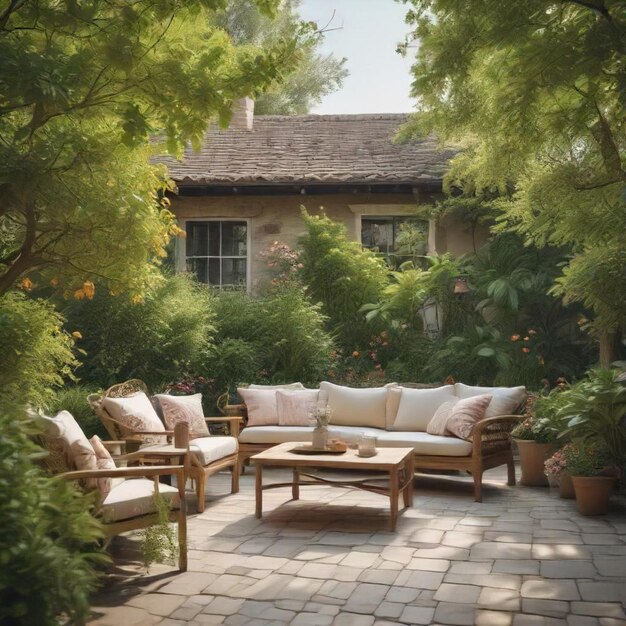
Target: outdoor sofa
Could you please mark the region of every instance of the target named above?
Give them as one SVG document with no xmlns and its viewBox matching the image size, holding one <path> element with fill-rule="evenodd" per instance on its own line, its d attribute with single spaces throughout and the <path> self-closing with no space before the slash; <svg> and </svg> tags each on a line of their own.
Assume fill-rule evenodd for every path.
<svg viewBox="0 0 626 626">
<path fill-rule="evenodd" d="M 482 502 L 482 475 L 485 470 L 506 464 L 508 469 L 508 485 L 515 485 L 515 470 L 511 446 L 510 431 L 520 419 L 519 412 L 526 399 L 525 387 L 473 387 L 459 383 L 436 387 L 412 384 L 391 384 L 384 387 L 359 389 L 322 382 L 319 390 L 307 390 L 299 383 L 283 386 L 269 386 L 251 385 L 238 391 L 247 403 L 227 406 L 226 412 L 231 415 L 241 415 L 243 426 L 240 432 L 235 432 L 239 440 L 239 458 L 242 466 L 252 455 L 283 442 L 308 442 L 312 441 L 313 425 L 293 417 L 298 411 L 288 404 L 277 408 L 278 420 L 271 413 L 272 393 L 276 396 L 278 403 L 293 402 L 293 394 L 308 393 L 311 405 L 330 408 L 332 417 L 328 436 L 355 445 L 363 434 L 375 437 L 377 447 L 412 447 L 415 452 L 415 468 L 420 469 L 451 470 L 467 471 L 473 476 L 475 501 Z M 454 406 L 459 400 L 490 394 L 491 399 L 483 417 L 474 423 L 464 438 L 446 435 L 437 435 L 426 432 L 429 423 L 442 405 Z"/>
</svg>

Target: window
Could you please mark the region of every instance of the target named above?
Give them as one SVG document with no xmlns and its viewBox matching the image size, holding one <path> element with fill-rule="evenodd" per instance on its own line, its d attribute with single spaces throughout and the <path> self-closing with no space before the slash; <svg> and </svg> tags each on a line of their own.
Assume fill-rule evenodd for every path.
<svg viewBox="0 0 626 626">
<path fill-rule="evenodd" d="M 410 217 L 362 217 L 361 222 L 361 242 L 364 247 L 387 256 L 408 256 L 425 254 L 428 234 L 428 222 Z"/>
<path fill-rule="evenodd" d="M 243 221 L 187 221 L 186 226 L 186 260 L 187 270 L 195 273 L 199 281 L 216 286 L 230 286 L 245 287 L 247 282 L 247 223 Z"/>
</svg>

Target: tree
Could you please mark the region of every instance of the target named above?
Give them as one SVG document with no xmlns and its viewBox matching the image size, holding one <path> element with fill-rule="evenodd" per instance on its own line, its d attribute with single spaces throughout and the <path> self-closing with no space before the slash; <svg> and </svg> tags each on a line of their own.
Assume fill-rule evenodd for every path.
<svg viewBox="0 0 626 626">
<path fill-rule="evenodd" d="M 346 59 L 337 59 L 333 54 L 323 55 L 318 51 L 324 32 L 318 30 L 317 24 L 307 24 L 316 32 L 301 48 L 301 57 L 296 67 L 279 82 L 275 82 L 256 99 L 255 106 L 255 114 L 281 114 L 286 115 L 305 114 L 326 95 L 338 90 L 349 73 L 345 67 Z M 252 0 L 235 0 L 223 11 L 217 14 L 216 24 L 227 31 L 238 44 L 250 43 L 263 48 L 271 47 L 278 41 L 301 28 L 302 24 L 298 11 L 300 0 L 282 0 L 276 19 L 270 19 L 262 13 Z"/>
<path fill-rule="evenodd" d="M 197 147 L 209 122 L 217 117 L 223 126 L 229 122 L 233 99 L 255 94 L 279 80 L 299 61 L 302 42 L 308 41 L 312 27 L 278 35 L 266 46 L 238 45 L 209 18 L 226 0 L 163 0 L 56 2 L 52 0 L 0 0 L 0 190 L 4 199 L 0 211 L 0 295 L 19 283 L 25 290 L 48 281 L 67 296 L 91 297 L 96 277 L 114 292 L 129 290 L 137 296 L 151 282 L 170 236 L 179 233 L 162 191 L 168 187 L 165 169 L 149 162 L 155 152 L 177 154 L 188 140 Z M 257 7 L 269 16 L 280 0 L 256 0 Z M 150 136 L 160 136 L 161 142 L 150 143 Z"/>
<path fill-rule="evenodd" d="M 502 193 L 500 229 L 513 229 L 536 245 L 572 246 L 573 254 L 552 289 L 567 302 L 578 301 L 590 308 L 595 314 L 589 329 L 601 338 L 601 360 L 606 365 L 613 359 L 613 335 L 626 324 L 626 166 L 626 4 L 617 0 L 575 0 L 508 2 L 473 0 L 411 0 L 407 20 L 413 27 L 412 38 L 420 41 L 413 70 L 413 94 L 418 98 L 419 111 L 403 131 L 404 136 L 435 131 L 442 142 L 458 142 L 465 148 L 454 160 L 447 178 L 448 187 Z"/>
</svg>

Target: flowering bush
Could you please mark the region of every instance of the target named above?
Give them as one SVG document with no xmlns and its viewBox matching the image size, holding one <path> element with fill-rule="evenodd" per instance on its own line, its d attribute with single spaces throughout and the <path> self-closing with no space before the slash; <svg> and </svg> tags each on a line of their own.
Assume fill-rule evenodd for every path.
<svg viewBox="0 0 626 626">
<path fill-rule="evenodd" d="M 286 244 L 276 241 L 270 247 L 259 255 L 276 274 L 276 277 L 272 280 L 272 284 L 276 286 L 283 283 L 289 283 L 298 278 L 299 271 L 303 268 L 303 264 L 299 260 L 299 253 L 291 248 Z"/>
<path fill-rule="evenodd" d="M 563 458 L 566 469 L 565 472 L 571 476 L 584 476 L 615 475 L 615 468 L 611 461 L 611 456 L 606 447 L 598 443 L 588 443 L 580 441 L 568 446 L 563 450 Z"/>
<path fill-rule="evenodd" d="M 538 443 L 551 443 L 557 440 L 558 432 L 552 428 L 547 420 L 539 419 L 533 416 L 529 416 L 512 430 L 511 435 L 515 438 L 522 440 L 534 441 Z"/>
<path fill-rule="evenodd" d="M 568 444 L 557 451 L 547 460 L 545 462 L 544 466 L 546 475 L 559 476 L 566 471 L 567 465 L 567 457 L 569 454 L 569 450 L 572 446 L 572 444 Z"/>
</svg>

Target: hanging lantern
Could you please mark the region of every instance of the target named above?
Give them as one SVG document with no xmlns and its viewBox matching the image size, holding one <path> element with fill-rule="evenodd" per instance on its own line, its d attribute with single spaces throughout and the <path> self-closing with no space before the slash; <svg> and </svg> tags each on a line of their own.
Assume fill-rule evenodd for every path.
<svg viewBox="0 0 626 626">
<path fill-rule="evenodd" d="M 467 283 L 467 279 L 459 277 L 455 280 L 453 294 L 462 296 L 470 293 L 470 289 Z"/>
</svg>

